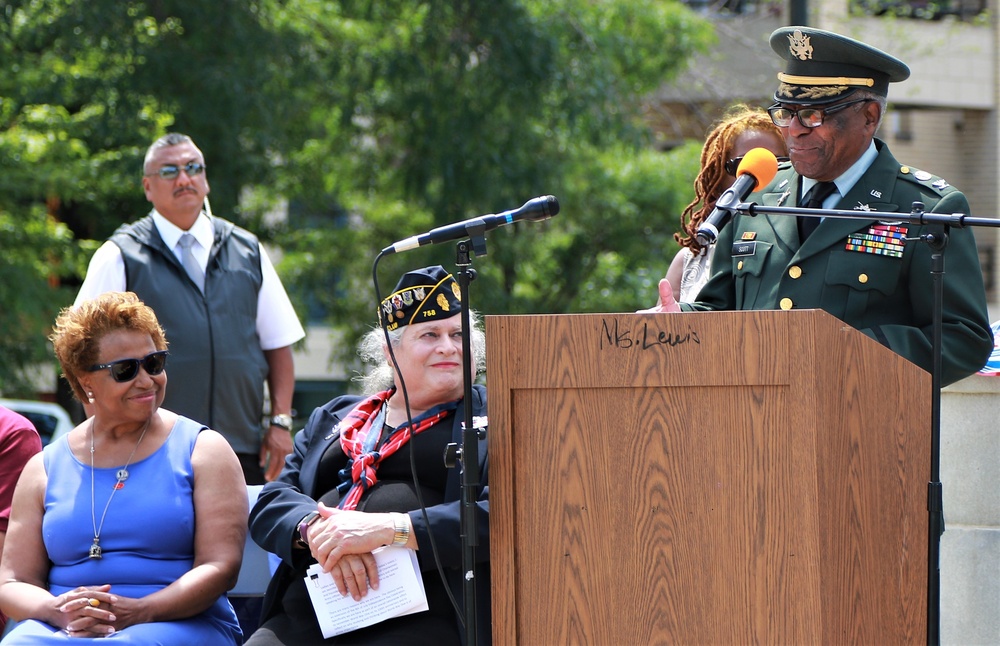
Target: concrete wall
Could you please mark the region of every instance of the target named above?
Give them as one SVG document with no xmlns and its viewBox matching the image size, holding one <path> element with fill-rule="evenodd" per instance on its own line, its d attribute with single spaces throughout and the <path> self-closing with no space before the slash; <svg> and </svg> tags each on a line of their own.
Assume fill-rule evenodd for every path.
<svg viewBox="0 0 1000 646">
<path fill-rule="evenodd" d="M 1000 378 L 975 375 L 942 390 L 940 475 L 943 489 L 943 501 L 946 530 L 940 545 L 941 597 L 941 643 L 947 645 L 1000 645 Z"/>
</svg>

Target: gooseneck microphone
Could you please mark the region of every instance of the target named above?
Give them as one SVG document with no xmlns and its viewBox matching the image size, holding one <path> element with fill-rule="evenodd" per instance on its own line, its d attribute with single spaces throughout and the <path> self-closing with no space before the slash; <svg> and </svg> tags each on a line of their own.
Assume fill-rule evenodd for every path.
<svg viewBox="0 0 1000 646">
<path fill-rule="evenodd" d="M 397 253 L 421 246 L 454 240 L 481 234 L 499 227 L 521 221 L 538 221 L 550 218 L 559 213 L 559 203 L 554 196 L 548 195 L 531 199 L 517 209 L 496 214 L 489 214 L 436 228 L 426 233 L 408 238 L 397 242 L 383 250 L 382 254 Z"/>
<path fill-rule="evenodd" d="M 720 231 L 728 222 L 738 204 L 754 191 L 772 181 L 777 172 L 777 160 L 775 154 L 764 148 L 754 148 L 745 155 L 738 167 L 736 181 L 717 199 L 714 209 L 697 230 L 696 237 L 699 244 L 704 247 L 715 244 Z"/>
</svg>

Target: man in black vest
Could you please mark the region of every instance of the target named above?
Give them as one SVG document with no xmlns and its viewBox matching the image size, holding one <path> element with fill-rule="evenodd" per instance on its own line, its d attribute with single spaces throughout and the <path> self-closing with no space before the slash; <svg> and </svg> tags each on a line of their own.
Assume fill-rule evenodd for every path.
<svg viewBox="0 0 1000 646">
<path fill-rule="evenodd" d="M 292 446 L 291 402 L 294 389 L 294 369 L 291 345 L 303 338 L 305 333 L 266 253 L 254 235 L 209 212 L 207 198 L 209 187 L 203 154 L 188 136 L 171 132 L 153 143 L 146 153 L 142 186 L 154 208 L 148 216 L 119 228 L 95 254 L 77 298 L 77 303 L 108 291 L 133 291 L 155 311 L 170 344 L 167 368 L 170 383 L 163 406 L 198 421 L 224 434 L 239 456 L 249 485 L 276 479 Z M 265 431 L 262 427 L 265 380 L 270 394 L 271 414 Z"/>
</svg>

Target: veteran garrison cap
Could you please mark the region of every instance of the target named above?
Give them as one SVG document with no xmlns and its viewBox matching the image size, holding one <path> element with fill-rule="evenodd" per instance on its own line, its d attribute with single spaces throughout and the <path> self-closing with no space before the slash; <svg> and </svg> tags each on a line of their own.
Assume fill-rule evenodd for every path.
<svg viewBox="0 0 1000 646">
<path fill-rule="evenodd" d="M 802 26 L 781 27 L 772 33 L 769 41 L 773 50 L 787 62 L 784 72 L 777 73 L 780 84 L 774 95 L 774 101 L 805 105 L 822 105 L 839 100 L 860 89 L 865 89 L 883 97 L 887 96 L 889 83 L 903 81 L 911 75 L 908 66 L 896 58 L 878 49 L 855 40 L 832 32 Z"/>
<path fill-rule="evenodd" d="M 379 310 L 379 319 L 391 330 L 410 324 L 449 318 L 461 312 L 460 290 L 455 278 L 439 264 L 408 272 L 401 277 L 392 293 L 382 301 Z"/>
</svg>

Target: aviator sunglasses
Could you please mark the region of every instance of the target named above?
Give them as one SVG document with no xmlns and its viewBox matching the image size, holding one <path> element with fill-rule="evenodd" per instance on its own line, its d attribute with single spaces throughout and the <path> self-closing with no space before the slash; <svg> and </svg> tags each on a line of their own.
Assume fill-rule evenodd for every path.
<svg viewBox="0 0 1000 646">
<path fill-rule="evenodd" d="M 140 366 L 151 376 L 156 376 L 163 372 L 168 353 L 167 349 L 151 353 L 142 358 L 123 359 L 104 364 L 92 365 L 87 371 L 94 372 L 105 369 L 109 369 L 112 378 L 117 382 L 121 383 L 130 381 L 136 378 Z"/>
<path fill-rule="evenodd" d="M 182 170 L 190 177 L 198 175 L 205 171 L 206 167 L 205 163 L 193 162 L 189 162 L 183 166 L 179 166 L 175 164 L 168 164 L 161 167 L 155 172 L 146 174 L 147 177 L 157 175 L 164 179 L 173 179 L 177 178 Z"/>
<path fill-rule="evenodd" d="M 742 155 L 728 160 L 724 163 L 724 169 L 727 174 L 736 178 L 737 171 L 741 162 L 745 159 Z M 775 158 L 779 164 L 780 163 L 791 161 L 789 157 L 780 156 Z"/>
</svg>

